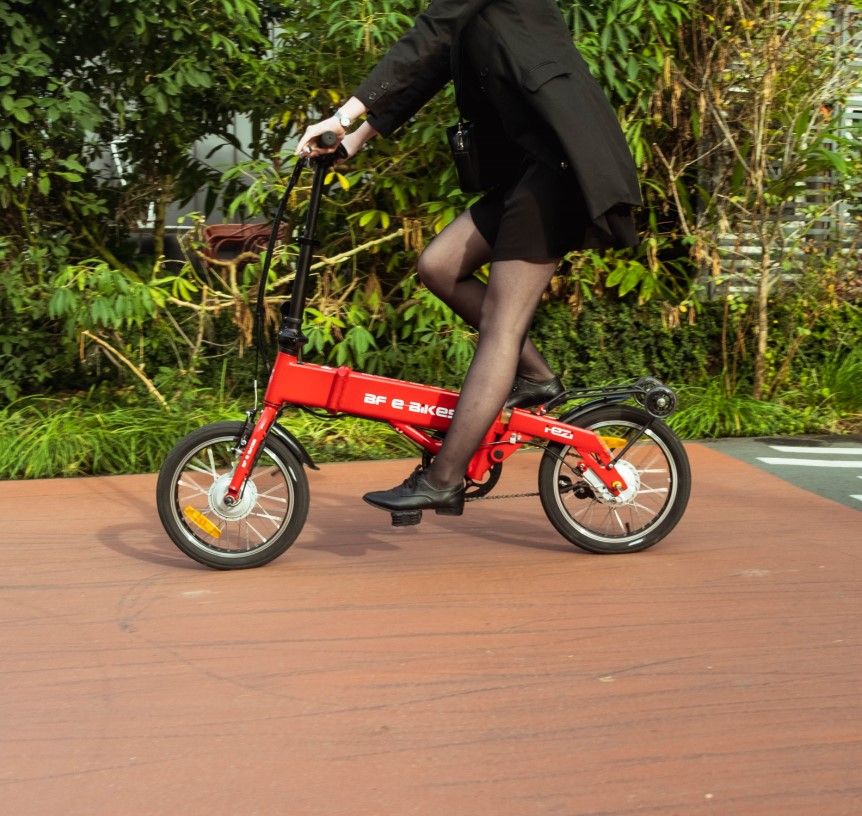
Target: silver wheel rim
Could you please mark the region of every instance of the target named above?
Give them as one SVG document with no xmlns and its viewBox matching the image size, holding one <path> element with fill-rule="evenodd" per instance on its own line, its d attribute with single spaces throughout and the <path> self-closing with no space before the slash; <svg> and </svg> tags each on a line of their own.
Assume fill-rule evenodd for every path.
<svg viewBox="0 0 862 816">
<path fill-rule="evenodd" d="M 561 475 L 577 484 L 581 479 L 572 468 L 581 460 L 573 448 L 566 447 L 553 468 L 554 499 L 565 520 L 583 536 L 595 542 L 609 545 L 633 547 L 641 543 L 648 534 L 662 523 L 672 509 L 678 490 L 678 473 L 674 459 L 666 443 L 648 428 L 639 441 L 631 447 L 622 461 L 636 470 L 640 481 L 637 492 L 628 502 L 621 504 L 605 502 L 595 498 L 578 499 L 572 490 L 560 492 Z M 613 429 L 627 430 L 626 438 L 640 430 L 642 426 L 628 420 L 618 419 L 592 425 L 589 429 L 603 436 L 624 436 Z"/>
<path fill-rule="evenodd" d="M 289 524 L 295 505 L 294 475 L 289 467 L 265 446 L 237 506 L 228 509 L 219 501 L 237 458 L 232 452 L 237 437 L 226 435 L 204 441 L 185 456 L 173 473 L 171 510 L 175 523 L 190 546 L 209 554 L 231 559 L 238 559 L 266 549 L 276 542 Z M 209 534 L 208 523 L 219 529 L 220 535 Z M 194 512 L 201 514 L 203 521 L 195 521 Z"/>
</svg>

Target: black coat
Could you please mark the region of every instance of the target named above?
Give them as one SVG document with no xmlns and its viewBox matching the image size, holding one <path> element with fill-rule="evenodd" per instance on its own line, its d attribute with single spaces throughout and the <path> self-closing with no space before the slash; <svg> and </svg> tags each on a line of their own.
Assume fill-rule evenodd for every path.
<svg viewBox="0 0 862 816">
<path fill-rule="evenodd" d="M 554 0 L 433 0 L 417 18 L 413 27 L 395 43 L 354 93 L 369 110 L 368 122 L 379 132 L 387 136 L 415 113 L 450 80 L 454 79 L 460 106 L 467 117 L 476 111 L 463 110 L 465 98 L 474 98 L 478 87 L 493 99 L 495 109 L 501 112 L 507 135 L 534 155 L 550 146 L 541 134 L 549 128 L 582 190 L 590 218 L 612 246 L 630 246 L 638 244 L 629 209 L 642 203 L 634 161 L 611 105 L 572 42 L 571 34 Z"/>
</svg>

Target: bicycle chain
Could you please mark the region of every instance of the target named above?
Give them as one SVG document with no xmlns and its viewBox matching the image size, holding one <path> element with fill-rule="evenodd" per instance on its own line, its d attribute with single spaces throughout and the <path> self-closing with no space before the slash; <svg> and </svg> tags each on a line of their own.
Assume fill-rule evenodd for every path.
<svg viewBox="0 0 862 816">
<path fill-rule="evenodd" d="M 511 494 L 478 496 L 470 497 L 465 497 L 465 503 L 470 502 L 484 500 L 506 499 L 513 498 L 530 497 L 539 496 L 540 492 L 530 492 L 532 493 Z"/>
</svg>

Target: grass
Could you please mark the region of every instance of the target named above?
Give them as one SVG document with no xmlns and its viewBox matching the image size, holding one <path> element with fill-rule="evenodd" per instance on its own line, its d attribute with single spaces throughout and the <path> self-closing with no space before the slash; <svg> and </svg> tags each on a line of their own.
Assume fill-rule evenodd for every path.
<svg viewBox="0 0 862 816">
<path fill-rule="evenodd" d="M 745 396 L 724 394 L 717 382 L 701 387 L 686 387 L 679 390 L 680 406 L 667 422 L 679 436 L 690 439 L 741 436 L 786 435 L 823 430 L 822 423 L 813 420 L 810 411 L 799 410 L 782 403 L 761 401 Z"/>
<path fill-rule="evenodd" d="M 667 422 L 679 436 L 686 439 L 775 435 L 785 436 L 808 433 L 853 432 L 862 428 L 862 403 L 846 398 L 847 391 L 839 393 L 828 388 L 821 388 L 814 396 L 808 391 L 785 391 L 780 400 L 764 401 L 740 394 L 726 395 L 717 380 L 702 386 L 688 386 L 678 389 L 680 406 Z"/>
<path fill-rule="evenodd" d="M 200 426 L 225 419 L 242 420 L 245 404 L 235 400 L 219 400 L 215 391 L 191 391 L 166 411 L 154 402 L 139 402 L 140 398 L 83 393 L 59 397 L 26 397 L 0 409 L 0 479 L 22 479 L 153 472 L 158 470 L 171 448 L 181 437 Z M 858 431 L 862 426 L 861 387 L 862 377 L 862 355 L 851 353 L 822 370 L 817 381 L 804 391 L 783 393 L 781 401 L 765 402 L 742 396 L 726 396 L 716 380 L 703 386 L 680 388 L 680 407 L 668 423 L 682 438 L 777 435 L 834 431 Z M 331 420 L 289 410 L 280 422 L 300 440 L 316 462 L 413 456 L 417 448 L 383 424 L 354 418 Z"/>
<path fill-rule="evenodd" d="M 157 471 L 170 450 L 181 437 L 200 426 L 225 419 L 243 420 L 243 406 L 237 402 L 219 403 L 210 393 L 199 393 L 166 411 L 155 404 L 109 404 L 85 394 L 61 398 L 35 397 L 21 399 L 0 410 L 0 479 L 23 479 L 135 473 Z M 409 455 L 417 449 L 383 424 L 353 418 L 331 421 L 292 411 L 284 414 L 280 422 L 299 438 L 315 461 L 325 462 L 358 458 L 375 459 Z"/>
</svg>

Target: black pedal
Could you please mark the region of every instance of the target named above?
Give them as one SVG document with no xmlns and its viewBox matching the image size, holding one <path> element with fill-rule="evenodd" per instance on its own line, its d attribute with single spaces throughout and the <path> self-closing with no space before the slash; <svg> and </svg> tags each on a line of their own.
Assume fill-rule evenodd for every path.
<svg viewBox="0 0 862 816">
<path fill-rule="evenodd" d="M 422 517 L 422 510 L 416 510 L 412 511 L 391 512 L 392 526 L 399 527 L 410 526 L 420 524 Z"/>
</svg>

